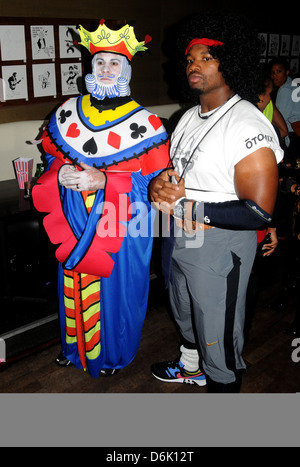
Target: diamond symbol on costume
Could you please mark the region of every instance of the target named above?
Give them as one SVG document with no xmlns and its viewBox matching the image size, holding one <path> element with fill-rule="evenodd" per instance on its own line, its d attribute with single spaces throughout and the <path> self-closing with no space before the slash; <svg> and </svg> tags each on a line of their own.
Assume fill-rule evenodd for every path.
<svg viewBox="0 0 300 467">
<path fill-rule="evenodd" d="M 139 137 L 140 135 L 142 139 L 143 137 L 143 133 L 146 133 L 147 130 L 145 126 L 138 126 L 138 124 L 136 123 L 134 123 L 130 125 L 130 129 L 133 130 L 133 133 L 131 133 L 131 137 L 134 139 L 140 138 Z"/>
<path fill-rule="evenodd" d="M 108 141 L 107 139 L 108 144 L 116 149 L 119 149 L 121 144 L 121 136 L 111 131 L 110 130 L 108 137 Z"/>
<path fill-rule="evenodd" d="M 80 130 L 78 128 L 76 123 L 72 123 L 69 127 L 67 132 L 66 135 L 68 137 L 75 138 L 79 137 L 80 133 Z"/>
<path fill-rule="evenodd" d="M 162 126 L 162 123 L 159 117 L 158 116 L 153 114 L 154 115 L 150 115 L 148 119 L 149 123 L 151 124 L 154 129 L 155 130 L 156 130 Z"/>
<path fill-rule="evenodd" d="M 63 109 L 60 113 L 59 117 L 61 124 L 65 123 L 67 118 L 71 116 L 72 114 L 72 112 L 71 111 L 67 111 L 67 112 L 64 110 Z"/>
<path fill-rule="evenodd" d="M 86 142 L 83 146 L 83 151 L 89 155 L 94 155 L 96 154 L 98 150 L 97 145 L 94 139 L 95 138 L 92 138 Z"/>
</svg>

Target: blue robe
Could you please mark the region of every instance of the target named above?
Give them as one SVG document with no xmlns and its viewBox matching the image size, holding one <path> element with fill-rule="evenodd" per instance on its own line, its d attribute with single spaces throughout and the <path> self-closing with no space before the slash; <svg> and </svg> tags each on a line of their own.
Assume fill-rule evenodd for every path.
<svg viewBox="0 0 300 467">
<path fill-rule="evenodd" d="M 48 169 L 33 191 L 33 200 L 38 210 L 49 213 L 44 224 L 51 241 L 60 245 L 56 253 L 59 263 L 59 293 L 61 338 L 64 355 L 78 368 L 86 368 L 93 377 L 97 378 L 101 369 L 111 368 L 120 369 L 131 363 L 138 350 L 148 302 L 150 268 L 153 240 L 153 226 L 155 215 L 148 198 L 148 187 L 150 180 L 169 165 L 168 136 L 160 120 L 131 99 L 123 100 L 112 109 L 106 109 L 100 112 L 90 104 L 90 95 L 68 100 L 52 117 L 43 136 L 43 144 L 48 160 Z M 63 164 L 72 163 L 78 166 L 81 161 L 104 171 L 107 178 L 106 189 L 91 193 L 78 193 L 58 185 L 58 171 Z M 91 277 L 94 292 L 99 283 L 100 302 L 97 311 L 99 319 L 87 312 L 88 318 L 84 318 L 84 306 L 80 305 L 74 316 L 70 316 L 67 310 L 70 296 L 66 298 L 71 288 L 66 288 L 66 276 L 70 271 L 74 276 L 74 280 L 84 281 Z M 109 224 L 109 235 L 102 240 L 101 236 Z M 86 202 L 88 194 L 94 198 L 88 209 Z M 87 320 L 94 324 L 90 330 L 85 329 Z M 79 287 L 79 292 L 83 298 L 84 290 Z M 123 212 L 119 206 L 123 203 Z"/>
</svg>

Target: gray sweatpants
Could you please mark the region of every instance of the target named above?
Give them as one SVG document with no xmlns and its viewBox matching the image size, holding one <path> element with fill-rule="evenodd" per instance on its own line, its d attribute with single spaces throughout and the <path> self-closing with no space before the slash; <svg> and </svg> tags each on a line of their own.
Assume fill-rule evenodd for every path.
<svg viewBox="0 0 300 467">
<path fill-rule="evenodd" d="M 172 258 L 173 280 L 169 288 L 170 301 L 174 316 L 183 338 L 190 343 L 197 345 L 202 357 L 202 365 L 205 372 L 212 380 L 225 384 L 234 382 L 245 370 L 245 364 L 242 358 L 242 353 L 244 342 L 244 330 L 246 295 L 249 279 L 256 252 L 257 238 L 256 232 L 226 230 L 214 228 L 197 233 L 204 239 L 197 248 L 193 248 L 189 237 L 184 234 L 177 238 Z"/>
</svg>

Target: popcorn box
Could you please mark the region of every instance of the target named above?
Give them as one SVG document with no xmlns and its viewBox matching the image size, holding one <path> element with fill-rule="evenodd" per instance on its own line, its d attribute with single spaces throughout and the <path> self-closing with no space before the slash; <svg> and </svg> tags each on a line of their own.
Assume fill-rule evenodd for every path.
<svg viewBox="0 0 300 467">
<path fill-rule="evenodd" d="M 33 158 L 18 158 L 13 161 L 17 178 L 18 180 L 20 190 L 25 188 L 25 182 L 29 181 L 29 183 L 32 179 L 33 175 Z"/>
</svg>

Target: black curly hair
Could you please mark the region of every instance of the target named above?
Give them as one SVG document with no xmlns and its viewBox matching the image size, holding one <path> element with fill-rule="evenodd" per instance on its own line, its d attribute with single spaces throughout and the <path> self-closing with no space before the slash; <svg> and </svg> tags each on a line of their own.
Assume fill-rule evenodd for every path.
<svg viewBox="0 0 300 467">
<path fill-rule="evenodd" d="M 273 66 L 278 64 L 282 65 L 285 71 L 290 71 L 290 65 L 288 59 L 284 57 L 277 57 L 273 59 L 268 63 L 268 68 L 271 73 L 271 71 Z"/>
<path fill-rule="evenodd" d="M 262 44 L 258 34 L 253 25 L 245 18 L 237 16 L 229 12 L 215 11 L 209 11 L 190 18 L 178 31 L 177 47 L 179 55 L 178 70 L 181 76 L 181 81 L 185 88 L 185 93 L 191 97 L 193 93 L 189 92 L 185 71 L 186 66 L 185 51 L 191 40 L 195 38 L 207 38 L 217 40 L 223 42 L 224 46 L 210 47 L 210 54 L 220 62 L 219 69 L 231 90 L 255 105 L 258 101 L 258 97 L 260 90 L 260 83 L 259 76 L 261 72 L 260 59 L 260 54 L 262 50 Z"/>
</svg>

